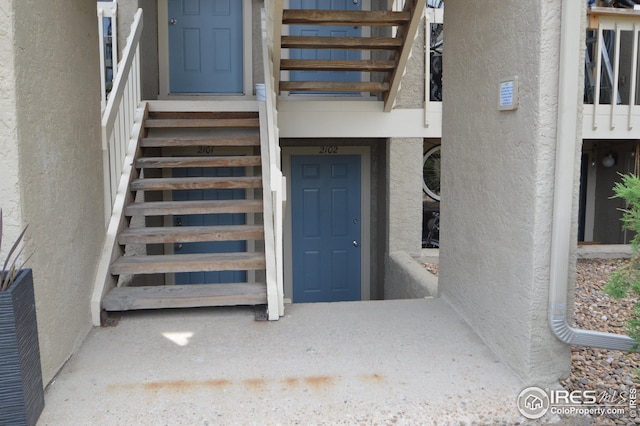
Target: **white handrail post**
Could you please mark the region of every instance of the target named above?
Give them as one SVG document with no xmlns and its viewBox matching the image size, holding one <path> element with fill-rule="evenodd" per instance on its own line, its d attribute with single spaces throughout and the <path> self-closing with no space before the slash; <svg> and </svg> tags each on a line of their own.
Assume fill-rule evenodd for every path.
<svg viewBox="0 0 640 426">
<path fill-rule="evenodd" d="M 141 102 L 140 91 L 140 71 L 139 46 L 143 23 L 142 14 L 142 9 L 138 9 L 134 17 L 131 32 L 127 40 L 122 59 L 113 80 L 113 86 L 104 109 L 102 119 L 102 138 L 105 198 L 105 214 L 107 222 L 111 216 L 112 209 L 124 165 L 125 157 L 132 134 L 132 130 L 136 117 L 136 111 Z"/>
<path fill-rule="evenodd" d="M 270 48 L 273 35 L 273 22 L 278 20 L 273 16 L 268 16 L 264 7 L 261 11 L 263 41 L 262 46 L 266 99 L 259 105 L 260 117 L 261 153 L 262 159 L 264 220 L 267 293 L 269 320 L 276 320 L 284 314 L 284 291 L 282 267 L 282 201 L 283 181 L 280 166 L 279 142 L 277 124 L 276 93 L 277 78 L 274 74 L 274 52 Z M 271 15 L 282 7 L 281 1 L 277 0 L 273 3 L 266 4 L 268 10 Z"/>
</svg>

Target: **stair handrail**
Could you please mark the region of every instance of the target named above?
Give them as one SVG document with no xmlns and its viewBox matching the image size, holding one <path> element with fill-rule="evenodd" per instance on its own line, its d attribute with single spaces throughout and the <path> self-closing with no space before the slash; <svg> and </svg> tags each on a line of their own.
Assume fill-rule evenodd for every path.
<svg viewBox="0 0 640 426">
<path fill-rule="evenodd" d="M 101 111 L 105 110 L 107 99 L 106 75 L 107 59 L 105 49 L 106 44 L 105 37 L 104 19 L 110 19 L 111 31 L 110 40 L 111 47 L 110 58 L 112 71 L 111 82 L 117 73 L 117 57 L 118 53 L 117 36 L 117 2 L 97 2 L 98 29 L 99 39 L 100 66 L 101 88 Z"/>
<path fill-rule="evenodd" d="M 115 75 L 112 89 L 102 116 L 102 139 L 104 183 L 105 223 L 109 222 L 119 183 L 122 173 L 128 144 L 131 138 L 132 132 L 136 118 L 136 112 L 139 107 L 141 100 L 140 69 L 140 56 L 139 47 L 143 24 L 143 13 L 141 8 L 135 13 L 130 33 Z"/>
<path fill-rule="evenodd" d="M 627 116 L 627 130 L 631 130 L 634 123 L 633 117 L 640 113 L 636 100 L 636 96 L 638 76 L 638 50 L 640 26 L 640 11 L 603 7 L 591 7 L 588 11 L 588 29 L 595 30 L 596 35 L 595 46 L 592 59 L 587 45 L 585 53 L 585 81 L 594 86 L 590 88 L 585 87 L 588 96 L 589 89 L 593 91 L 592 103 L 588 98 L 583 104 L 591 104 L 592 114 L 592 129 L 596 130 L 599 125 L 599 112 L 608 111 L 609 119 L 609 130 L 615 130 L 615 117 L 623 114 Z M 631 65 L 630 75 L 628 76 L 629 86 L 627 91 L 620 87 L 620 63 L 622 58 L 628 59 Z M 610 91 L 611 95 L 607 103 L 602 104 L 600 95 L 604 83 L 602 77 L 603 69 L 607 78 L 607 83 L 611 85 Z M 621 36 L 623 32 L 632 32 L 631 50 L 626 52 L 621 51 Z M 605 44 L 605 31 L 614 35 L 614 52 L 611 58 Z M 593 65 L 593 69 L 586 69 Z"/>
<path fill-rule="evenodd" d="M 265 238 L 266 275 L 269 320 L 276 320 L 284 314 L 283 273 L 283 214 L 284 190 L 285 186 L 281 168 L 278 124 L 276 101 L 276 88 L 273 64 L 274 60 L 271 39 L 273 33 L 269 31 L 269 23 L 268 14 L 263 8 L 261 12 L 262 24 L 262 41 L 263 64 L 265 83 L 265 101 L 260 103 L 259 107 L 260 115 L 260 132 L 263 182 L 263 193 Z"/>
</svg>

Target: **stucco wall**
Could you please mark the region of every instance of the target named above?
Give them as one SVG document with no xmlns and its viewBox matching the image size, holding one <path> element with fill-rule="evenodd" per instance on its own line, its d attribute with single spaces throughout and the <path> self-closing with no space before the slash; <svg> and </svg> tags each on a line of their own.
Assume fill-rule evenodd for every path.
<svg viewBox="0 0 640 426">
<path fill-rule="evenodd" d="M 15 100 L 17 108 L 17 140 L 19 151 L 21 210 L 24 222 L 29 224 L 29 250 L 35 252 L 30 262 L 34 275 L 40 344 L 44 381 L 48 382 L 78 346 L 91 328 L 90 299 L 96 265 L 104 234 L 104 226 L 101 141 L 100 136 L 100 90 L 96 3 L 82 0 L 55 0 L 44 3 L 39 0 L 21 0 L 13 2 L 15 17 Z"/>
<path fill-rule="evenodd" d="M 394 138 L 387 141 L 386 148 L 386 211 L 387 215 L 384 282 L 384 298 L 398 298 L 402 292 L 396 287 L 403 284 L 398 281 L 404 279 L 397 264 L 392 259 L 393 253 L 416 254 L 421 250 L 422 212 L 422 154 L 423 140 L 419 138 Z"/>
<path fill-rule="evenodd" d="M 422 154 L 423 140 L 419 138 L 392 138 L 387 143 L 387 192 L 386 196 L 388 216 L 388 223 L 386 249 L 388 253 L 396 251 L 405 251 L 411 254 L 419 252 L 421 248 L 422 210 Z"/>
<path fill-rule="evenodd" d="M 401 83 L 396 100 L 395 108 L 424 108 L 425 92 L 425 51 L 424 47 L 425 39 L 425 18 L 423 17 L 418 28 L 415 40 L 413 42 L 411 53 L 407 61 L 405 73 L 402 77 Z"/>
<path fill-rule="evenodd" d="M 554 337 L 547 324 L 547 310 L 550 278 L 549 274 L 557 105 L 560 14 L 560 3 L 547 1 L 509 2 L 494 0 L 480 3 L 452 0 L 447 2 L 445 23 L 447 44 L 443 71 L 448 83 L 444 89 L 443 114 L 440 291 L 497 354 L 515 370 L 527 384 L 547 384 L 569 373 L 569 348 Z M 518 110 L 502 112 L 497 109 L 499 80 L 515 75 L 519 76 L 520 100 Z"/>
<path fill-rule="evenodd" d="M 126 40 L 130 33 L 133 18 L 138 8 L 143 8 L 143 31 L 141 36 L 140 45 L 141 59 L 140 63 L 141 69 L 142 99 L 147 100 L 153 100 L 158 98 L 159 88 L 158 63 L 158 0 L 118 0 L 118 58 L 121 59 L 123 50 L 126 46 Z"/>
<path fill-rule="evenodd" d="M 0 207 L 3 212 L 3 231 L 4 241 L 3 246 L 0 250 L 0 259 L 4 259 L 11 246 L 10 241 L 14 241 L 18 236 L 22 226 L 22 217 L 19 199 L 19 171 L 17 133 L 17 126 L 14 85 L 15 77 L 14 62 L 13 58 L 14 52 L 13 40 L 14 36 L 13 11 L 12 2 L 2 1 L 0 5 L 0 153 Z"/>
</svg>

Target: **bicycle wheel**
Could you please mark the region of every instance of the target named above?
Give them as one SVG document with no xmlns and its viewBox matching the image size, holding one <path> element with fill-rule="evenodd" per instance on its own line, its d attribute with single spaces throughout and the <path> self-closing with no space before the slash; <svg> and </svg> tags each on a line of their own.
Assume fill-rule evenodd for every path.
<svg viewBox="0 0 640 426">
<path fill-rule="evenodd" d="M 423 158 L 423 190 L 428 196 L 437 201 L 440 201 L 440 189 L 441 163 L 440 144 L 426 151 Z"/>
</svg>

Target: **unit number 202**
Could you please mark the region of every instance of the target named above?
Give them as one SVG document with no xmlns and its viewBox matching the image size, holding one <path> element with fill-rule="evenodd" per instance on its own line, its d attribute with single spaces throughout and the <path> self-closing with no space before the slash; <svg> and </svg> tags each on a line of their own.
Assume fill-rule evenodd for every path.
<svg viewBox="0 0 640 426">
<path fill-rule="evenodd" d="M 338 152 L 338 146 L 321 146 L 319 150 L 319 154 L 337 154 Z"/>
</svg>

